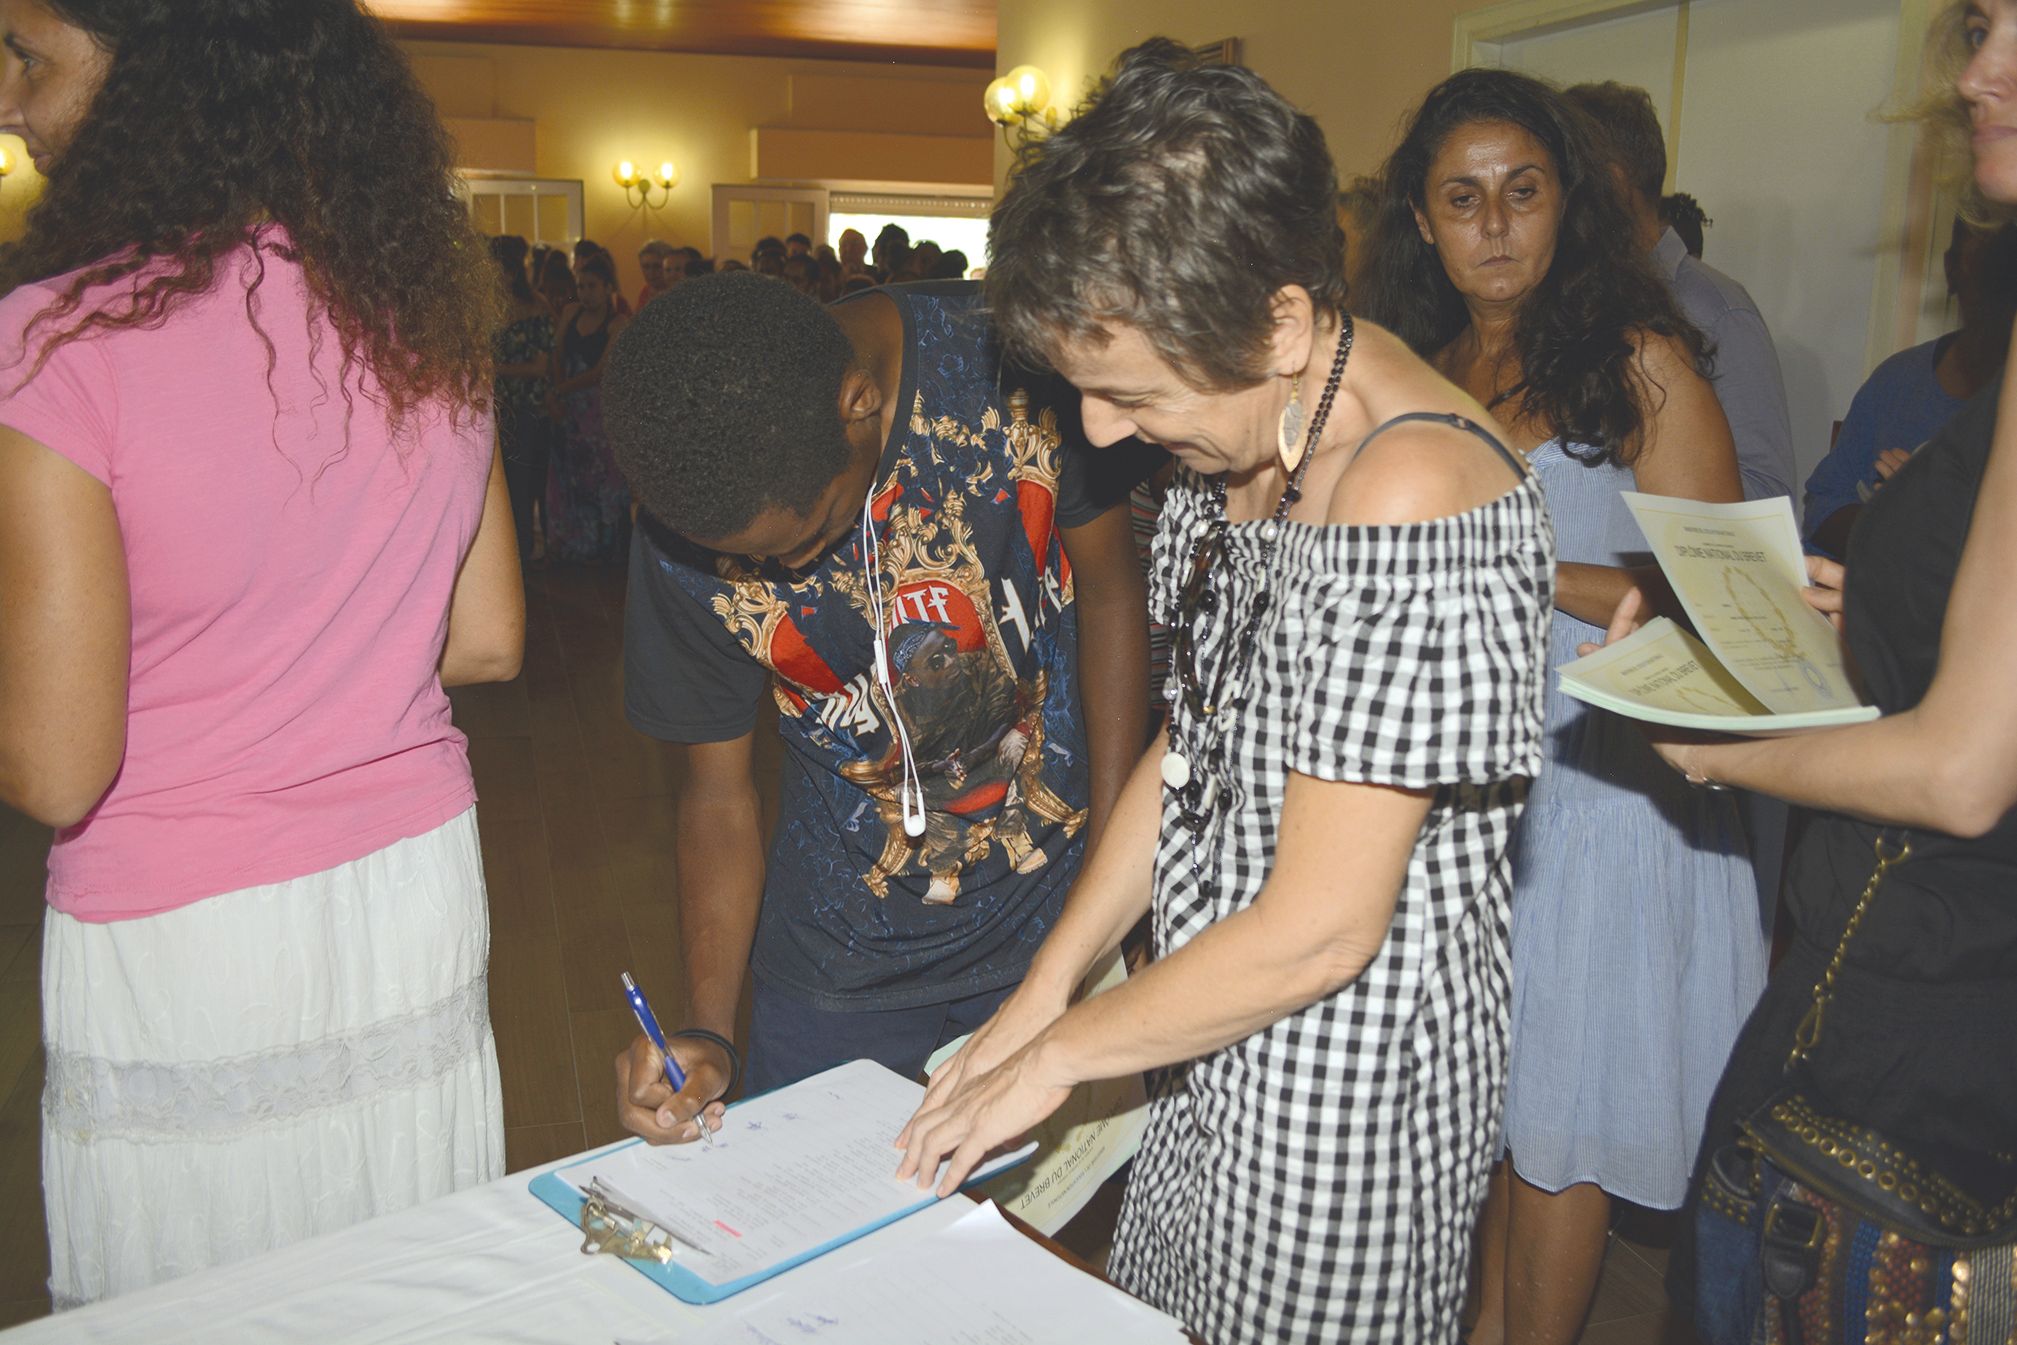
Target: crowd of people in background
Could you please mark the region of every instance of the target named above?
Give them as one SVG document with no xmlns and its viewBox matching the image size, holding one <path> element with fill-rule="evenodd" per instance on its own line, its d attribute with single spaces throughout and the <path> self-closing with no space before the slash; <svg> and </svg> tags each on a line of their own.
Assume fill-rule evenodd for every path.
<svg viewBox="0 0 2017 1345">
<path fill-rule="evenodd" d="M 591 238 L 579 240 L 568 250 L 503 234 L 489 240 L 504 296 L 504 315 L 493 341 L 498 429 L 521 559 L 540 566 L 552 561 L 614 564 L 627 555 L 631 501 L 601 434 L 601 357 L 636 312 L 687 278 L 718 272 L 745 270 L 780 279 L 823 304 L 885 284 L 965 279 L 973 268 L 966 254 L 925 239 L 914 244 L 904 226 L 890 222 L 877 235 L 872 260 L 866 236 L 851 227 L 841 233 L 837 249 L 800 232 L 759 238 L 747 259 L 706 257 L 699 249 L 651 238 L 637 250 L 643 282 L 632 301 L 621 292 L 614 255 Z"/>
<path fill-rule="evenodd" d="M 710 257 L 694 247 L 651 238 L 639 247 L 636 260 L 644 281 L 634 301 L 618 300 L 619 312 L 632 313 L 688 277 L 743 269 L 785 280 L 801 291 L 829 304 L 846 294 L 888 283 L 966 279 L 974 265 L 963 251 L 945 249 L 929 239 L 913 243 L 904 226 L 890 222 L 879 232 L 872 252 L 862 232 L 848 227 L 835 244 L 816 244 L 803 232 L 760 237 L 746 259 L 733 256 Z M 571 262 L 565 251 L 543 244 L 530 248 L 530 268 L 536 284 L 554 308 L 572 300 L 572 272 L 587 255 L 611 255 L 597 242 L 585 238 L 573 246 Z"/>
<path fill-rule="evenodd" d="M 2017 1101 L 2017 786 L 2016 427 L 1999 410 L 2017 276 L 2017 0 L 1952 4 L 1936 22 L 1933 124 L 1973 145 L 1973 176 L 1946 260 L 1961 329 L 1879 365 L 1807 488 L 1806 522 L 1809 578 L 1881 718 L 1789 737 L 1675 736 L 1565 698 L 1550 670 L 1667 608 L 1621 491 L 1734 503 L 1793 492 L 1792 437 L 1773 339 L 1745 287 L 1702 262 L 1703 207 L 1670 192 L 1659 121 L 1644 91 L 1473 68 L 1429 89 L 1380 172 L 1340 188 L 1321 129 L 1254 73 L 1152 38 L 1021 162 L 994 216 L 987 292 L 960 281 L 972 260 L 904 230 L 760 238 L 744 260 L 648 240 L 632 296 L 607 248 L 479 238 L 449 192 L 452 152 L 403 57 L 362 9 L 339 0 L 191 0 L 180 6 L 18 6 L 0 86 L 0 128 L 35 127 L 49 188 L 1 259 L 0 492 L 0 800 L 54 828 L 45 930 L 43 1164 L 56 1304 L 83 1304 L 498 1178 L 505 1163 L 473 778 L 443 687 L 515 677 L 522 659 L 524 562 L 629 563 L 625 711 L 680 757 L 679 841 L 715 871 L 679 891 L 691 989 L 673 1071 L 642 1034 L 617 1063 L 621 1120 L 654 1143 L 701 1139 L 741 1077 L 735 1007 L 752 976 L 751 1088 L 866 1055 L 906 1073 L 971 1028 L 902 1135 L 903 1173 L 945 1189 L 1088 1081 L 1149 1072 L 1154 1102 L 1108 1271 L 1218 1345 L 1295 1338 L 1568 1345 L 1582 1332 L 1620 1205 L 1686 1212 L 1671 1284 L 1709 1343 L 1781 1339 L 1793 1319 L 1869 1326 L 1969 1296 L 1969 1250 L 2011 1283 Z M 1874 1214 L 1770 1149 L 1775 1104 L 1806 1128 L 1940 1176 L 1939 1202 Z M 793 756 L 779 850 L 764 858 L 752 726 L 774 707 Z M 1147 918 L 1151 952 L 1123 986 L 1080 1000 L 1074 989 Z M 269 39 L 340 56 L 314 81 L 264 54 Z M 2008 1335 L 2017 1307 L 1982 1284 L 1974 1339 Z M 1808 1278 L 1793 1285 L 1773 1229 L 1805 1219 Z M 1787 949 L 1771 967 L 1774 903 L 1784 897 Z M 1883 1273 L 1843 1280 L 1851 1247 Z M 1781 800 L 1807 811 L 1790 848 Z"/>
</svg>

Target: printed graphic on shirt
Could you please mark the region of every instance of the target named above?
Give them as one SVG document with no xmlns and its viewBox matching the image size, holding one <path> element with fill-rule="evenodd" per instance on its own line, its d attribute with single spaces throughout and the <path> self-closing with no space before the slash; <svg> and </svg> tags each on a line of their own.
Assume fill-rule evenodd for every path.
<svg viewBox="0 0 2017 1345">
<path fill-rule="evenodd" d="M 926 813 L 926 831 L 914 857 L 903 825 L 900 789 L 906 767 L 900 750 L 844 767 L 841 774 L 875 796 L 889 840 L 864 880 L 879 897 L 887 892 L 887 878 L 914 862 L 930 874 L 927 902 L 950 902 L 958 897 L 961 868 L 998 846 L 1015 873 L 1030 874 L 1049 861 L 1030 833 L 1030 814 L 1075 836 L 1087 815 L 1058 796 L 1043 780 L 1047 674 L 1042 668 L 1020 680 L 992 610 L 975 605 L 968 594 L 989 592 L 987 577 L 974 550 L 963 497 L 954 494 L 939 510 L 893 515 L 890 539 L 881 549 L 897 625 L 888 633 L 889 686 L 905 729 Z M 1015 490 L 1044 496 L 1038 515 L 1047 517 L 1053 504 L 1058 440 L 1053 418 L 1036 427 L 1027 420 L 1027 394 L 1011 397 L 1015 419 L 1008 432 Z M 1017 636 L 1028 643 L 1026 606 L 1012 583 L 1003 585 L 1004 611 L 1024 623 Z M 1057 608 L 1069 600 L 1068 579 L 1052 573 L 1037 601 Z M 992 408 L 983 422 L 983 433 L 1000 428 Z"/>
<path fill-rule="evenodd" d="M 872 666 L 844 685 L 809 641 L 774 586 L 740 566 L 725 567 L 734 587 L 713 597 L 712 608 L 759 661 L 776 671 L 774 693 L 785 716 L 817 721 L 811 732 L 847 755 L 837 774 L 869 794 L 884 841 L 862 881 L 880 899 L 896 874 L 925 876 L 923 901 L 940 905 L 958 900 L 963 870 L 997 855 L 1018 874 L 1032 874 L 1050 861 L 1039 840 L 1045 822 L 1076 836 L 1086 817 L 1044 780 L 1048 670 L 1030 657 L 1037 626 L 1071 600 L 1069 569 L 1060 549 L 1050 565 L 1060 439 L 1052 410 L 1030 419 L 1028 393 L 1020 388 L 1009 396 L 1010 423 L 990 406 L 972 430 L 948 416 L 927 421 L 921 396 L 913 404 L 910 429 L 947 449 L 966 448 L 978 464 L 972 494 L 1001 506 L 1013 499 L 1037 566 L 1032 593 L 1006 575 L 991 581 L 967 519 L 969 494 L 955 491 L 936 498 L 903 466 L 871 504 L 885 613 L 886 692 Z M 855 540 L 856 567 L 834 567 L 827 583 L 866 622 L 873 622 L 874 603 L 860 539 Z M 903 797 L 907 773 L 923 802 L 925 832 L 915 839 L 905 830 Z M 906 765 L 897 715 L 909 740 L 910 764 Z M 804 604 L 810 583 L 791 596 Z"/>
</svg>

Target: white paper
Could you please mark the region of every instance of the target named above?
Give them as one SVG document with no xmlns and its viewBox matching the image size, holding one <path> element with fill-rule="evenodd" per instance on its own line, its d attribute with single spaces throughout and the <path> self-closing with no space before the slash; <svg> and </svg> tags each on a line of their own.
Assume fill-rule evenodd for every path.
<svg viewBox="0 0 2017 1345">
<path fill-rule="evenodd" d="M 674 1259 L 713 1285 L 728 1284 L 856 1234 L 930 1198 L 930 1192 L 894 1176 L 902 1156 L 892 1142 L 923 1099 L 923 1086 L 865 1059 L 836 1068 L 729 1109 L 712 1145 L 631 1146 L 567 1170 L 567 1179 L 582 1187 L 599 1178 L 625 1207 L 645 1215 L 700 1252 L 677 1253 Z M 998 1171 L 1031 1150 L 1028 1146 L 983 1166 L 981 1172 Z"/>
<path fill-rule="evenodd" d="M 1031 1160 L 989 1181 L 973 1195 L 989 1197 L 1046 1236 L 1054 1236 L 1086 1205 L 1098 1188 L 1139 1150 L 1149 1118 L 1142 1076 L 1133 1074 L 1116 1079 L 1090 1081 L 1074 1088 L 1064 1103 L 1033 1134 L 1037 1149 Z M 1104 993 L 1127 980 L 1126 963 L 1117 949 L 1087 977 L 1087 995 Z M 963 1037 L 935 1052 L 926 1065 L 929 1074 L 969 1040 Z"/>
<path fill-rule="evenodd" d="M 698 1345 L 1085 1345 L 1172 1345 L 1185 1339 L 1179 1322 L 1073 1267 L 1010 1227 L 992 1204 L 979 1207 L 929 1241 L 908 1249 L 901 1258 L 842 1252 L 727 1304 L 727 1319 L 682 1339 Z"/>
<path fill-rule="evenodd" d="M 1622 496 L 1642 529 L 1667 580 L 1708 648 L 1736 680 L 1773 714 L 1810 714 L 1854 708 L 1860 704 L 1832 626 L 1800 594 L 1807 582 L 1802 549 L 1788 496 L 1729 505 L 1625 492 Z"/>
<path fill-rule="evenodd" d="M 1656 618 L 1628 637 L 1559 668 L 1562 691 L 1591 705 L 1645 721 L 1704 731 L 1768 736 L 1862 721 L 1878 716 L 1876 707 L 1858 706 L 1794 714 L 1770 714 L 1701 644 L 1668 618 Z"/>
</svg>

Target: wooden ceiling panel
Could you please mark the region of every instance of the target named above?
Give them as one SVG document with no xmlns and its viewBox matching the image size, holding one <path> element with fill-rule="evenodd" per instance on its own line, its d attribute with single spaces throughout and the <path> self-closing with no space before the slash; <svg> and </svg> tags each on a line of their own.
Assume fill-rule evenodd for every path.
<svg viewBox="0 0 2017 1345">
<path fill-rule="evenodd" d="M 721 54 L 885 61 L 992 68 L 996 41 L 996 0 L 364 0 L 400 38 L 576 46 Z"/>
</svg>

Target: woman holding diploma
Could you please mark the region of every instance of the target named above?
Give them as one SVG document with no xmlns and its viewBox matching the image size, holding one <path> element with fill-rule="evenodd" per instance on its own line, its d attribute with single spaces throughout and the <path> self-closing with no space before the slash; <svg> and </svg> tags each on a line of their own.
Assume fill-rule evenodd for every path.
<svg viewBox="0 0 2017 1345">
<path fill-rule="evenodd" d="M 1870 1329 L 1919 1314 L 1921 1326 L 1975 1342 L 2010 1335 L 2012 1136 L 2017 1133 L 2017 738 L 2017 605 L 2017 406 L 2007 401 L 2005 380 L 1979 394 L 1864 507 L 1853 534 L 1854 569 L 1844 590 L 1839 566 L 1814 562 L 1826 585 L 1816 602 L 1838 607 L 1846 646 L 1882 719 L 1788 738 L 1660 742 L 1657 751 L 1689 780 L 1755 789 L 1819 811 L 1790 859 L 1784 897 L 1798 934 L 1741 1035 L 1714 1099 L 1698 1169 L 1697 1324 L 1707 1342 L 1746 1341 L 1761 1309 L 1755 1236 L 1747 1249 L 1724 1213 L 1775 1198 L 1770 1189 L 1748 1190 L 1738 1127 L 1770 1120 L 1776 1095 L 1799 1092 L 1836 1150 L 1872 1160 L 1876 1182 L 1904 1186 L 1882 1157 L 1910 1155 L 1928 1207 L 1914 1215 L 1971 1219 L 1998 1248 L 1978 1252 L 1912 1251 L 1913 1230 L 1890 1218 L 1907 1247 L 1865 1283 L 1834 1278 L 1850 1249 L 1831 1238 L 1822 1249 L 1816 1294 L 1863 1297 Z M 2017 212 L 2017 0 L 1954 4 L 1936 23 L 1927 48 L 1935 65 L 1934 126 L 1973 146 L 1970 216 L 1987 224 Z M 1611 634 L 1627 634 L 1645 607 L 1637 593 L 1622 602 Z M 1862 1338 L 1865 1319 L 1841 1313 L 1844 1338 Z M 1852 1184 L 1840 1205 L 1871 1204 L 1871 1191 Z"/>
<path fill-rule="evenodd" d="M 1516 839 L 1512 917 L 1513 1001 L 1505 1153 L 1482 1224 L 1475 1345 L 1574 1341 L 1597 1286 L 1614 1196 L 1659 1209 L 1681 1205 L 1710 1094 L 1728 1048 L 1764 981 L 1767 945 L 1746 838 L 1734 797 L 1691 792 L 1662 767 L 1634 727 L 1567 698 L 1549 678 L 1545 760 Z M 1609 620 L 1645 543 L 1619 493 L 1628 490 L 1714 501 L 1743 498 L 1729 427 L 1703 370 L 1703 342 L 1637 248 L 1609 171 L 1584 117 L 1545 84 L 1507 70 L 1467 70 L 1430 91 L 1381 174 L 1386 191 L 1364 264 L 1361 310 L 1387 325 L 1497 415 L 1544 485 L 1560 546 L 1548 664 L 1562 665 Z"/>
<path fill-rule="evenodd" d="M 1347 313 L 1333 169 L 1320 131 L 1246 69 L 1197 65 L 1188 50 L 1159 39 L 1123 55 L 1112 79 L 1066 128 L 1031 146 L 993 222 L 989 295 L 1003 340 L 1074 382 L 1093 444 L 1139 436 L 1164 443 L 1180 463 L 1158 527 L 1151 608 L 1173 631 L 1169 729 L 1135 769 L 1106 831 L 1021 988 L 940 1072 L 904 1134 L 901 1172 L 951 1191 L 987 1150 L 1042 1120 L 1077 1082 L 1163 1066 L 1109 1266 L 1114 1279 L 1215 1342 L 1454 1340 L 1472 1224 L 1494 1156 L 1505 1049 L 1507 844 L 1540 752 L 1540 674 L 1555 557 L 1539 487 L 1480 407 L 1384 331 Z M 1123 986 L 1068 1008 L 1074 986 L 1151 909 L 1156 960 Z"/>
</svg>

